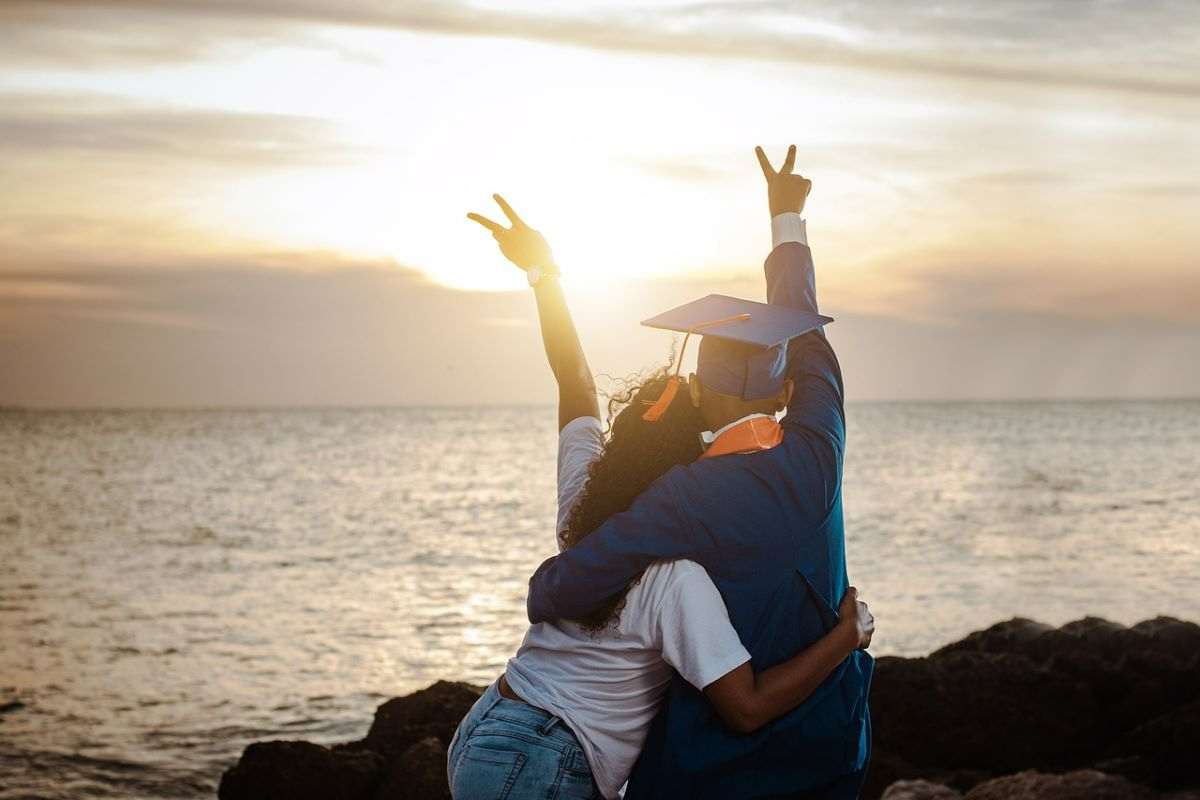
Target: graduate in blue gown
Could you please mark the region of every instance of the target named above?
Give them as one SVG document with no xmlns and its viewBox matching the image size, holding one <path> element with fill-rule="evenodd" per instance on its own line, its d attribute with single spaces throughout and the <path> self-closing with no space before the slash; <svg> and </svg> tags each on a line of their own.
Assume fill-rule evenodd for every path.
<svg viewBox="0 0 1200 800">
<path fill-rule="evenodd" d="M 836 609 L 848 587 L 842 509 L 842 474 L 845 440 L 842 375 L 817 307 L 813 264 L 801 214 L 812 183 L 793 172 L 794 145 L 779 172 L 773 169 L 760 148 L 756 151 L 767 182 L 775 245 L 765 264 L 767 306 L 714 295 L 647 321 L 648 325 L 701 334 L 697 371 L 678 398 L 670 387 L 648 419 L 671 402 L 694 402 L 713 434 L 704 458 L 666 473 L 623 513 L 615 515 L 576 546 L 544 562 L 531 579 L 527 604 L 530 622 L 580 618 L 619 592 L 653 561 L 686 557 L 704 566 L 721 592 L 734 626 L 751 655 L 756 673 L 813 644 L 836 623 Z M 653 725 L 625 798 L 684 798 L 857 797 L 870 752 L 870 718 L 867 701 L 874 660 L 862 650 L 855 651 L 798 709 L 748 735 L 725 727 L 703 695 L 678 677 Z M 786 415 L 776 423 L 775 411 L 786 406 Z"/>
</svg>

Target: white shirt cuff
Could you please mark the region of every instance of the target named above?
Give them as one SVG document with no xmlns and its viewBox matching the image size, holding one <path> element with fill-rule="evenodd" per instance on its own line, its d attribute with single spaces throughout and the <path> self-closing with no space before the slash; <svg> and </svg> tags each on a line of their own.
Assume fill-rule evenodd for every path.
<svg viewBox="0 0 1200 800">
<path fill-rule="evenodd" d="M 806 220 L 797 212 L 786 212 L 776 215 L 771 219 L 772 237 L 772 249 L 784 243 L 791 242 L 797 242 L 807 246 Z"/>
</svg>

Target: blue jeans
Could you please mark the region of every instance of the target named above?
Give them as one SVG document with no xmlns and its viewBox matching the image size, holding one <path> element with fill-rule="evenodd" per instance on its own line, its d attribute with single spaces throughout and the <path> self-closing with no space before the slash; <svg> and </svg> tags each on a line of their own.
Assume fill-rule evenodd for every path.
<svg viewBox="0 0 1200 800">
<path fill-rule="evenodd" d="M 600 798 L 583 751 L 574 734 L 560 718 L 527 704 L 501 697 L 494 682 L 473 706 L 460 724 L 450 744 L 447 763 L 449 786 L 454 800 L 496 800 L 534 798 L 540 800 L 596 800 Z"/>
</svg>

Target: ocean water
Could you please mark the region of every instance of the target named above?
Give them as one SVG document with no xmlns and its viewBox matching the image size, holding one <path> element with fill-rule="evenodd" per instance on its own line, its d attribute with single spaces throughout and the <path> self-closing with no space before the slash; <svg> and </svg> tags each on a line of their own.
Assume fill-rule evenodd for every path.
<svg viewBox="0 0 1200 800">
<path fill-rule="evenodd" d="M 0 797 L 211 797 L 221 773 L 251 740 L 292 737 L 330 743 L 364 735 L 376 704 L 439 679 L 492 680 L 522 638 L 526 577 L 553 549 L 555 428 L 551 408 L 240 411 L 3 412 L 0 423 Z M 1056 624 L 1091 613 L 1128 623 L 1161 613 L 1200 620 L 1200 401 L 1048 403 L 907 403 L 850 405 L 845 497 L 851 576 L 878 617 L 877 654 L 919 654 L 1003 618 L 1021 614 Z"/>
</svg>

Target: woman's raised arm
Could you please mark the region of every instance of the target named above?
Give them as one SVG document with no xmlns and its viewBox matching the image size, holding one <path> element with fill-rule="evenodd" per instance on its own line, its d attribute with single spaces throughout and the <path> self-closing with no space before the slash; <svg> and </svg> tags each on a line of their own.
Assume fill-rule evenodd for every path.
<svg viewBox="0 0 1200 800">
<path fill-rule="evenodd" d="M 569 421 L 582 416 L 600 416 L 593 378 L 581 345 L 559 281 L 559 271 L 549 246 L 542 234 L 528 226 L 502 197 L 496 193 L 494 199 L 512 224 L 509 228 L 472 212 L 467 217 L 491 231 L 505 257 L 526 273 L 534 289 L 545 352 L 559 389 L 558 420 L 560 431 Z"/>
</svg>

